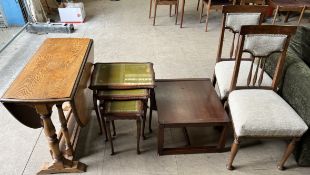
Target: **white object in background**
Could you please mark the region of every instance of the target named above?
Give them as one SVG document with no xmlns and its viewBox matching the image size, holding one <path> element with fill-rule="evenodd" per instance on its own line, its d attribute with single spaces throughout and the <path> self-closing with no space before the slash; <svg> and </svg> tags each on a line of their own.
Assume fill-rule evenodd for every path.
<svg viewBox="0 0 310 175">
<path fill-rule="evenodd" d="M 81 2 L 79 3 L 67 3 L 67 4 L 65 8 L 58 8 L 59 13 L 61 22 L 72 23 L 80 22 L 84 22 L 85 16 L 86 16 L 84 8 L 84 4 Z"/>
</svg>

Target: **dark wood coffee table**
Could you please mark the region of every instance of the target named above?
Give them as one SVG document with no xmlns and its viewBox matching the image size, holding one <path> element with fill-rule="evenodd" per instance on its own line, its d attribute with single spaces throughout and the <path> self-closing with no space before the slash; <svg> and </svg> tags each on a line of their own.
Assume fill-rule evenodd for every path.
<svg viewBox="0 0 310 175">
<path fill-rule="evenodd" d="M 173 80 L 157 80 L 155 90 L 158 113 L 158 121 L 159 125 L 158 138 L 158 155 L 178 154 L 193 153 L 220 152 L 224 151 L 227 129 L 231 122 L 224 108 L 209 79 L 175 79 Z M 186 127 L 205 127 L 207 126 L 218 126 L 222 129 L 218 143 L 216 146 L 201 146 L 197 147 L 189 146 L 174 148 L 164 148 L 164 128 L 182 128 L 186 131 Z M 187 139 L 189 139 L 187 132 L 185 132 Z"/>
</svg>

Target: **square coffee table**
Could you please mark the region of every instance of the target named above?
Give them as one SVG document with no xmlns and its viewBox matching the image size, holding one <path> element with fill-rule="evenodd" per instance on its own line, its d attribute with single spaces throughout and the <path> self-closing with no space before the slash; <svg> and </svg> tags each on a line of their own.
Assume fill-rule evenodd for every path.
<svg viewBox="0 0 310 175">
<path fill-rule="evenodd" d="M 209 79 L 175 79 L 171 80 L 156 80 L 155 96 L 157 105 L 159 129 L 158 134 L 158 154 L 163 155 L 174 154 L 222 152 L 225 146 L 227 128 L 231 125 L 231 121 L 226 112 L 212 84 Z M 183 128 L 183 131 L 186 131 L 186 127 L 207 127 L 209 126 L 218 126 L 222 129 L 220 135 L 219 140 L 216 146 L 198 146 L 200 147 L 189 146 L 174 148 L 164 148 L 164 128 Z M 190 144 L 187 132 L 185 132 L 189 144 Z"/>
</svg>

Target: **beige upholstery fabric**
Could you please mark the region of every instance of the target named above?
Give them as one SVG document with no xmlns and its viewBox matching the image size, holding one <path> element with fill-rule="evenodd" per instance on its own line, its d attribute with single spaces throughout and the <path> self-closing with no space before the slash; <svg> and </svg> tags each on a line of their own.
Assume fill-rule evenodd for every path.
<svg viewBox="0 0 310 175">
<path fill-rule="evenodd" d="M 298 137 L 302 136 L 308 128 L 304 122 L 289 104 L 286 103 L 278 94 L 271 90 L 252 89 L 250 90 L 236 90 L 230 93 L 228 101 L 230 108 L 232 119 L 237 137 L 244 136 L 277 137 L 283 137 L 287 136 Z"/>
<path fill-rule="evenodd" d="M 215 73 L 217 80 L 218 85 L 221 99 L 222 99 L 227 96 L 229 92 L 235 64 L 235 61 L 221 61 L 223 62 L 218 62 L 215 66 Z M 247 80 L 250 70 L 251 65 L 251 61 L 241 61 L 239 72 L 238 80 L 237 82 L 237 86 L 246 86 L 247 84 Z M 263 80 L 261 86 L 271 86 L 272 83 L 272 79 L 267 75 L 269 74 L 265 73 L 263 75 Z M 254 75 L 254 71 L 256 70 L 257 65 L 255 64 L 254 63 L 252 71 L 252 75 Z M 261 70 L 259 67 L 259 70 L 258 75 L 260 75 Z"/>
<path fill-rule="evenodd" d="M 228 27 L 234 31 L 234 32 L 239 33 L 242 25 L 257 25 L 259 24 L 260 16 L 262 14 L 258 13 L 227 13 L 226 22 L 225 27 Z"/>
<path fill-rule="evenodd" d="M 261 57 L 265 57 L 274 52 L 278 51 L 282 51 L 285 42 L 287 37 L 286 35 L 275 35 L 271 34 L 265 35 L 267 34 L 262 35 L 258 34 L 254 34 L 250 35 L 246 35 L 244 45 L 243 51 L 247 51 L 253 54 L 253 56 Z"/>
</svg>

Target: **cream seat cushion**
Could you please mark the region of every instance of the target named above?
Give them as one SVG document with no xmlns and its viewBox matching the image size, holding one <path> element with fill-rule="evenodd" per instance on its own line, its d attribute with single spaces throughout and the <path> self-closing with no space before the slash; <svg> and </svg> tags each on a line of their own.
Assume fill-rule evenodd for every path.
<svg viewBox="0 0 310 175">
<path fill-rule="evenodd" d="M 229 92 L 235 64 L 235 61 L 222 61 L 215 64 L 215 75 L 217 79 L 220 95 L 221 99 L 227 97 Z M 247 81 L 250 70 L 251 65 L 251 61 L 241 61 L 238 78 L 237 85 L 238 86 L 245 86 L 247 85 Z M 272 82 L 272 80 L 268 75 L 268 74 L 264 72 L 261 86 L 271 86 Z M 257 66 L 256 64 L 255 64 L 254 63 L 252 71 L 253 76 Z M 259 68 L 258 75 L 259 77 L 261 69 L 261 68 Z M 249 84 L 252 85 L 252 84 L 253 83 Z M 256 84 L 257 86 L 257 81 Z"/>
<path fill-rule="evenodd" d="M 283 137 L 287 136 L 292 137 L 299 137 L 303 135 L 308 128 L 305 123 L 288 103 L 279 96 L 278 94 L 271 90 L 250 89 L 248 90 L 236 90 L 230 93 L 228 100 L 229 105 L 232 119 L 235 131 L 237 137 L 245 136 L 276 137 Z"/>
</svg>

